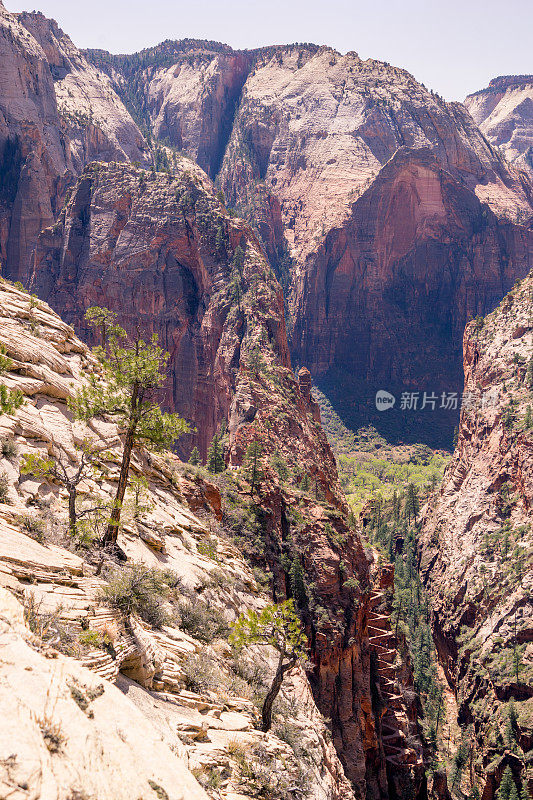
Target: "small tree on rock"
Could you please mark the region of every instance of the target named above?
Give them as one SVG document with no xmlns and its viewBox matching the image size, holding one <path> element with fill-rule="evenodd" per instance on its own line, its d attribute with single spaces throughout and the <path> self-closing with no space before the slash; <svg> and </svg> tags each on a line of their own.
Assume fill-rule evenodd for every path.
<svg viewBox="0 0 533 800">
<path fill-rule="evenodd" d="M 107 337 L 106 346 L 102 346 L 95 351 L 100 361 L 102 369 L 100 374 L 92 373 L 88 382 L 76 395 L 70 404 L 77 418 L 84 420 L 99 416 L 107 416 L 115 420 L 118 426 L 125 431 L 119 479 L 108 526 L 102 544 L 115 545 L 119 530 L 121 511 L 127 486 L 133 449 L 143 446 L 156 451 L 170 449 L 178 437 L 190 430 L 187 423 L 177 415 L 162 412 L 156 397 L 165 380 L 164 372 L 169 356 L 158 345 L 156 335 L 147 343 L 139 335 L 132 341 L 128 341 L 124 330 L 107 319 L 106 323 Z M 89 309 L 85 318 L 93 325 L 101 324 L 102 314 L 91 314 L 95 309 Z"/>
<path fill-rule="evenodd" d="M 23 404 L 23 393 L 19 390 L 11 390 L 4 384 L 0 382 L 0 414 L 12 414 Z M 0 376 L 11 369 L 13 366 L 13 360 L 7 356 L 5 345 L 0 344 Z"/>
<path fill-rule="evenodd" d="M 262 729 L 265 733 L 270 730 L 272 722 L 272 710 L 273 704 L 281 688 L 284 676 L 300 662 L 305 660 L 307 648 L 307 641 L 295 609 L 293 599 L 281 603 L 269 605 L 260 612 L 250 610 L 240 615 L 230 636 L 230 642 L 238 649 L 252 645 L 271 646 L 278 652 L 278 660 L 275 674 L 262 706 Z"/>
<path fill-rule="evenodd" d="M 65 449 L 60 445 L 52 445 L 51 452 L 46 458 L 37 454 L 23 454 L 20 467 L 21 474 L 31 474 L 42 479 L 52 480 L 65 488 L 68 494 L 69 532 L 72 536 L 76 536 L 78 519 L 91 511 L 93 509 L 77 510 L 78 485 L 94 472 L 96 459 L 102 456 L 107 447 L 96 447 L 87 440 L 79 447 L 80 454 L 79 463 L 73 466 Z"/>
</svg>

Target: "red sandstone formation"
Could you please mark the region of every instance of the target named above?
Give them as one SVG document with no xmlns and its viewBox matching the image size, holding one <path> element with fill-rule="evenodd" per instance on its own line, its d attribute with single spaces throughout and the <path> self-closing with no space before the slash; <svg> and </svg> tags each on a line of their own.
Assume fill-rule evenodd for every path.
<svg viewBox="0 0 533 800">
<path fill-rule="evenodd" d="M 530 760 L 533 741 L 532 717 L 533 631 L 532 625 L 531 512 L 533 505 L 533 447 L 531 417 L 533 402 L 533 272 L 483 321 L 473 322 L 465 330 L 464 345 L 465 388 L 469 402 L 462 412 L 457 450 L 445 473 L 440 492 L 427 511 L 422 525 L 421 570 L 432 601 L 434 638 L 448 681 L 458 697 L 460 724 L 473 724 L 476 753 L 474 760 L 476 780 L 485 800 L 490 800 L 508 763 L 518 779 L 533 789 L 524 765 Z M 516 719 L 509 724 L 510 702 L 514 702 Z"/>
</svg>

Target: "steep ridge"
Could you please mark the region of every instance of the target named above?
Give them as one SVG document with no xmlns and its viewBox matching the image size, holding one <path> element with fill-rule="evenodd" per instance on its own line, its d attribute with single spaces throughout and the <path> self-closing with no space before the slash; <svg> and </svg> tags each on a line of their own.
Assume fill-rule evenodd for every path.
<svg viewBox="0 0 533 800">
<path fill-rule="evenodd" d="M 425 761 L 423 742 L 421 738 L 415 692 L 411 691 L 411 700 L 407 697 L 406 689 L 413 689 L 413 678 L 409 665 L 401 655 L 397 626 L 392 630 L 391 610 L 387 595 L 394 583 L 394 564 L 382 562 L 375 571 L 372 582 L 373 588 L 368 616 L 368 633 L 373 662 L 384 707 L 380 720 L 380 729 L 386 762 L 388 778 L 392 796 L 403 797 L 415 793 L 419 786 L 420 796 L 424 797 L 426 792 Z"/>
<path fill-rule="evenodd" d="M 60 444 L 73 466 L 79 459 L 78 445 L 88 436 L 108 442 L 101 478 L 88 477 L 80 487 L 80 498 L 92 502 L 110 497 L 117 477 L 118 431 L 106 421 L 94 421 L 89 428 L 71 420 L 65 401 L 96 365 L 91 352 L 45 304 L 4 282 L 0 287 L 1 341 L 13 362 L 2 382 L 25 393 L 25 404 L 11 416 L 1 416 L 2 462 L 2 502 L 0 506 L 0 584 L 23 599 L 26 619 L 42 642 L 21 628 L 19 611 L 3 596 L 2 635 L 21 662 L 2 669 L 3 683 L 13 689 L 1 695 L 9 710 L 18 705 L 34 721 L 0 739 L 2 779 L 8 784 L 25 779 L 32 788 L 41 775 L 50 785 L 51 797 L 65 797 L 72 776 L 73 790 L 103 797 L 127 797 L 148 783 L 158 797 L 159 786 L 171 797 L 204 797 L 192 777 L 176 778 L 184 759 L 202 780 L 217 772 L 219 783 L 206 783 L 209 794 L 230 798 L 255 796 L 253 787 L 266 770 L 273 798 L 294 798 L 292 784 L 320 799 L 388 797 L 371 702 L 366 617 L 368 594 L 368 564 L 355 530 L 348 531 L 337 508 L 267 475 L 259 504 L 265 517 L 265 544 L 277 537 L 281 555 L 299 551 L 312 595 L 301 611 L 309 637 L 314 666 L 309 673 L 319 708 L 331 719 L 333 744 L 301 670 L 293 674 L 283 691 L 283 712 L 271 735 L 260 734 L 246 681 L 232 673 L 232 655 L 223 639 L 205 639 L 200 625 L 185 627 L 182 616 L 161 628 L 134 615 L 129 620 L 97 598 L 105 581 L 94 571 L 100 557 L 88 539 L 77 541 L 65 534 L 65 494 L 50 480 L 19 474 L 22 453 L 50 453 Z M 268 599 L 227 531 L 228 499 L 206 480 L 206 471 L 185 466 L 171 453 L 156 456 L 141 452 L 134 460 L 134 474 L 147 480 L 147 501 L 140 515 L 126 509 L 120 544 L 130 561 L 171 571 L 182 598 L 207 614 L 214 605 L 227 626 L 243 608 L 261 608 Z M 135 758 L 143 737 L 164 742 L 140 757 L 139 768 L 127 774 L 94 752 L 89 770 L 79 753 L 79 735 L 90 736 L 119 752 L 126 743 Z M 232 509 L 249 495 L 230 470 L 222 485 L 233 487 Z M 24 697 L 24 668 L 34 670 L 37 689 L 32 699 Z M 255 668 L 268 669 L 271 661 L 254 652 Z M 129 700 L 121 702 L 107 681 L 116 681 Z M 68 651 L 83 667 L 64 661 L 54 648 Z M 52 671 L 56 677 L 49 697 L 43 687 Z M 277 564 L 289 595 L 288 567 Z M 45 746 L 32 750 L 31 740 L 43 735 Z M 268 400 L 276 408 L 279 396 L 272 385 Z M 255 437 L 268 436 L 266 427 L 256 426 Z M 130 701 L 140 709 L 145 719 L 140 723 Z M 273 576 L 274 590 L 281 599 L 281 585 Z M 251 675 L 254 669 L 243 664 L 240 673 Z M 86 672 L 88 667 L 100 677 L 96 683 Z M 109 728 L 109 714 L 115 714 L 115 725 Z M 85 720 L 94 720 L 92 735 Z"/>
<path fill-rule="evenodd" d="M 146 146 L 140 133 L 106 76 L 89 64 L 55 22 L 38 13 L 10 14 L 0 3 L 0 52 L 2 79 L 0 90 L 0 252 L 5 274 L 16 279 L 27 279 L 32 249 L 39 231 L 53 222 L 63 203 L 67 187 L 88 160 L 95 158 L 114 160 L 134 159 L 142 161 L 146 160 Z"/>
<path fill-rule="evenodd" d="M 87 58 L 101 70 L 107 73 L 141 125 L 145 126 L 158 139 L 167 142 L 195 160 L 213 180 L 217 175 L 233 123 L 233 119 L 243 86 L 253 61 L 253 52 L 235 52 L 230 47 L 218 43 L 192 40 L 177 42 L 169 41 L 130 56 L 116 56 L 100 50 L 86 50 Z"/>
<path fill-rule="evenodd" d="M 32 289 L 66 312 L 66 319 L 84 332 L 83 311 L 92 304 L 105 304 L 116 312 L 127 329 L 159 334 L 163 346 L 171 353 L 166 402 L 186 416 L 198 430 L 180 446 L 186 456 L 196 442 L 204 455 L 209 441 L 222 425 L 228 427 L 226 461 L 231 469 L 241 466 L 250 443 L 260 441 L 268 461 L 265 467 L 269 480 L 262 492 L 260 528 L 267 543 L 259 563 L 272 574 L 273 599 L 281 599 L 292 593 L 291 565 L 297 563 L 305 576 L 306 590 L 300 594 L 301 610 L 312 646 L 314 669 L 309 680 L 319 709 L 332 720 L 333 742 L 358 796 L 368 789 L 377 797 L 386 790 L 383 753 L 377 735 L 371 698 L 366 619 L 369 580 L 367 560 L 358 537 L 347 520 L 347 508 L 339 488 L 334 460 L 321 427 L 318 407 L 310 393 L 310 374 L 302 368 L 297 382 L 290 368 L 285 328 L 282 293 L 256 237 L 243 222 L 229 215 L 214 194 L 211 182 L 194 162 L 181 158 L 174 175 L 154 174 L 133 166 L 95 164 L 87 168 L 56 225 L 41 235 L 35 258 Z"/>
<path fill-rule="evenodd" d="M 421 573 L 431 598 L 434 636 L 442 666 L 459 702 L 459 720 L 465 737 L 471 784 L 481 789 L 484 800 L 492 798 L 508 764 L 518 782 L 533 789 L 527 765 L 531 757 L 532 737 L 532 568 L 531 508 L 533 499 L 532 438 L 533 335 L 532 330 L 533 276 L 531 272 L 484 321 L 471 322 L 464 334 L 465 389 L 469 400 L 461 415 L 457 449 L 446 470 L 440 491 L 425 513 L 421 533 Z"/>
<path fill-rule="evenodd" d="M 483 133 L 492 144 L 500 148 L 508 160 L 533 175 L 533 75 L 517 75 L 515 76 L 502 76 L 492 79 L 488 86 L 466 97 L 464 104 Z"/>
</svg>

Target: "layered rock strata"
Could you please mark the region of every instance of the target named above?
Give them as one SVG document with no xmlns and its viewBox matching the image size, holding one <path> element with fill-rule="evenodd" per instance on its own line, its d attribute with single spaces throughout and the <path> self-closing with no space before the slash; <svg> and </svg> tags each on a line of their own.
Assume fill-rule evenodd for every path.
<svg viewBox="0 0 533 800">
<path fill-rule="evenodd" d="M 441 663 L 459 702 L 459 723 L 472 733 L 473 779 L 487 800 L 493 797 L 506 765 L 510 765 L 517 781 L 532 790 L 531 777 L 526 767 L 531 755 L 532 733 L 531 725 L 533 658 L 532 627 L 531 511 L 533 500 L 532 422 L 533 280 L 531 273 L 506 296 L 498 308 L 484 320 L 468 325 L 464 337 L 464 368 L 468 405 L 462 410 L 457 449 L 444 477 L 440 492 L 424 515 L 421 543 L 421 572 L 432 602 L 434 636 Z"/>
</svg>

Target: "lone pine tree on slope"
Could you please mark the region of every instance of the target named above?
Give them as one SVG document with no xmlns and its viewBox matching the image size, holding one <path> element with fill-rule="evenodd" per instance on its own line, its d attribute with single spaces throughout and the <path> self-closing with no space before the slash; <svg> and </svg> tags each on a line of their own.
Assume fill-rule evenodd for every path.
<svg viewBox="0 0 533 800">
<path fill-rule="evenodd" d="M 242 613 L 234 626 L 230 641 L 237 649 L 253 645 L 265 646 L 269 645 L 277 651 L 278 659 L 275 674 L 262 706 L 262 731 L 268 732 L 272 724 L 272 710 L 273 704 L 281 688 L 284 676 L 300 661 L 304 661 L 306 656 L 307 642 L 292 599 L 281 603 L 269 605 L 259 612 L 252 610 Z"/>
<path fill-rule="evenodd" d="M 124 329 L 115 323 L 116 316 L 107 310 L 93 307 L 86 312 L 86 320 L 101 332 L 102 344 L 94 351 L 102 366 L 101 374 L 91 373 L 88 383 L 76 395 L 71 404 L 77 418 L 85 420 L 99 416 L 109 416 L 125 431 L 119 479 L 108 525 L 102 544 L 115 545 L 118 536 L 122 506 L 128 482 L 132 453 L 135 448 L 144 447 L 158 451 L 170 449 L 178 437 L 190 430 L 187 424 L 179 415 L 162 412 L 156 397 L 165 380 L 164 370 L 170 355 L 158 346 L 155 334 L 147 343 L 138 334 L 133 340 L 129 340 Z"/>
</svg>

